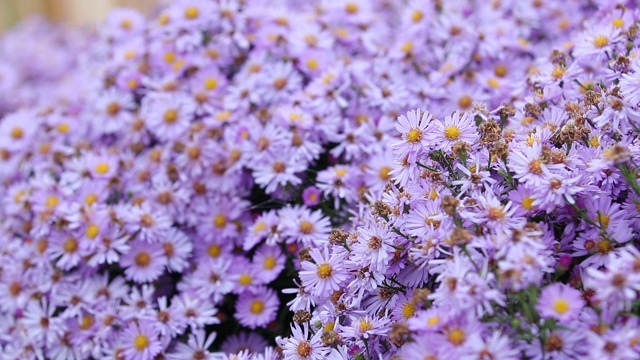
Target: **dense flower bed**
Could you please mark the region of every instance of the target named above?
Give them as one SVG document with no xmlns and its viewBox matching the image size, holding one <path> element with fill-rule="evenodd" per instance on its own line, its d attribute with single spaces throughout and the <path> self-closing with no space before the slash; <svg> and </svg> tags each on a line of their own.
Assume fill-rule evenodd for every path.
<svg viewBox="0 0 640 360">
<path fill-rule="evenodd" d="M 326 0 L 322 1 L 178 0 L 149 19 L 130 9 L 117 9 L 92 33 L 32 20 L 0 38 L 0 359 L 636 359 L 640 357 L 640 186 L 638 182 L 640 99 L 640 13 L 633 1 L 442 1 Z"/>
</svg>

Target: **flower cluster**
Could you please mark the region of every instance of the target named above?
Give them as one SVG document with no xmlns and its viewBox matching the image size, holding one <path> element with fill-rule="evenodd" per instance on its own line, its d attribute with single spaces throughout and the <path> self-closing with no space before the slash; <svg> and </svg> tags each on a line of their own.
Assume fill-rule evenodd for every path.
<svg viewBox="0 0 640 360">
<path fill-rule="evenodd" d="M 638 247 L 640 132 L 640 10 L 624 1 L 495 1 L 481 5 L 474 1 L 278 0 L 265 7 L 262 0 L 177 0 L 148 19 L 132 9 L 117 9 L 91 34 L 56 28 L 36 20 L 3 37 L 0 45 L 0 249 L 0 358 L 15 359 L 379 359 L 532 359 L 581 358 L 634 359 L 640 356 L 640 251 Z"/>
</svg>

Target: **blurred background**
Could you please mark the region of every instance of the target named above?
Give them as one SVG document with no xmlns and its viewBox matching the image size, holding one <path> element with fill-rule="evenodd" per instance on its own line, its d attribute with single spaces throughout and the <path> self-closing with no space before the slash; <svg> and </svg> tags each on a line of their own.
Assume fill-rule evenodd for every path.
<svg viewBox="0 0 640 360">
<path fill-rule="evenodd" d="M 54 21 L 61 21 L 78 25 L 92 25 L 104 19 L 111 9 L 118 7 L 131 7 L 139 10 L 146 14 L 151 13 L 154 8 L 162 3 L 167 3 L 167 0 L 0 0 L 0 32 L 16 25 L 20 20 L 33 14 L 39 14 Z"/>
</svg>

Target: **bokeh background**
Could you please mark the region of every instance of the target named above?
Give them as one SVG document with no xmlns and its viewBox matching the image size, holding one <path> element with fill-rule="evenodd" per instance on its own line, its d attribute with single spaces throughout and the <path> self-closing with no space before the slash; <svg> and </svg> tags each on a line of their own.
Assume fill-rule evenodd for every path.
<svg viewBox="0 0 640 360">
<path fill-rule="evenodd" d="M 0 0 L 0 32 L 14 26 L 21 20 L 29 16 L 38 14 L 55 21 L 62 21 L 77 25 L 90 26 L 102 20 L 106 17 L 110 10 L 116 7 L 133 7 L 147 14 L 151 13 L 157 6 L 171 1 L 169 0 Z"/>
</svg>

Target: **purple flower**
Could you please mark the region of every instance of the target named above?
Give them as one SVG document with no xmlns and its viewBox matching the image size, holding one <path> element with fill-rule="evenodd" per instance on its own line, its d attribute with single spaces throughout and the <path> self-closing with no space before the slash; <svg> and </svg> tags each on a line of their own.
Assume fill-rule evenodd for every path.
<svg viewBox="0 0 640 360">
<path fill-rule="evenodd" d="M 566 324 L 577 318 L 585 304 L 580 292 L 570 286 L 559 283 L 555 283 L 544 288 L 541 293 L 535 308 L 543 318 L 554 318 L 558 320 L 562 323 Z"/>
</svg>

